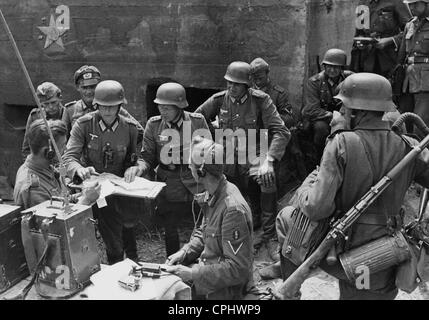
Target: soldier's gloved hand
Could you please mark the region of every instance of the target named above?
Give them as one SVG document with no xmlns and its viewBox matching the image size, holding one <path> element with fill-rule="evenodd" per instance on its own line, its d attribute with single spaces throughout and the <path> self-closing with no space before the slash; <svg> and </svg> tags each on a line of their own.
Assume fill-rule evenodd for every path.
<svg viewBox="0 0 429 320">
<path fill-rule="evenodd" d="M 382 38 L 377 41 L 375 45 L 375 48 L 379 49 L 383 49 L 387 46 L 391 44 L 393 42 L 393 38 L 391 37 L 385 37 L 387 38 Z"/>
<path fill-rule="evenodd" d="M 332 119 L 330 123 L 331 129 L 331 133 L 332 133 L 338 130 L 345 130 L 349 129 L 349 126 L 346 120 L 343 115 L 339 112 L 334 110 Z"/>
<path fill-rule="evenodd" d="M 263 186 L 268 188 L 272 186 L 273 185 L 275 180 L 274 178 L 274 174 L 273 159 L 271 159 L 267 157 L 259 168 L 258 171 L 258 179 L 261 183 Z"/>
<path fill-rule="evenodd" d="M 134 181 L 136 176 L 140 176 L 142 173 L 142 171 L 140 167 L 138 166 L 132 166 L 127 169 L 124 174 L 124 178 L 125 182 L 130 183 Z"/>
<path fill-rule="evenodd" d="M 99 175 L 96 171 L 94 167 L 90 166 L 92 167 L 85 167 L 79 168 L 77 169 L 75 174 L 77 175 L 83 180 L 89 179 L 91 176 L 92 175 Z"/>
<path fill-rule="evenodd" d="M 165 264 L 170 265 L 174 265 L 180 263 L 184 260 L 186 252 L 185 251 L 181 249 L 175 253 L 169 256 L 166 261 Z"/>
<path fill-rule="evenodd" d="M 87 205 L 91 205 L 99 198 L 101 189 L 101 185 L 97 182 L 95 184 L 89 185 L 88 184 L 84 187 L 82 191 L 82 195 L 80 203 L 83 204 Z"/>
</svg>

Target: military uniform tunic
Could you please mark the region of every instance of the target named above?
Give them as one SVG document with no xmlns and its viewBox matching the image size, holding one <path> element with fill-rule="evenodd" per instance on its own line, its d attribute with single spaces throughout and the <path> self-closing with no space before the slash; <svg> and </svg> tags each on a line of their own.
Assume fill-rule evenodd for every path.
<svg viewBox="0 0 429 320">
<path fill-rule="evenodd" d="M 88 113 L 96 111 L 96 109 L 88 107 L 82 100 L 77 100 L 79 101 L 74 101 L 70 102 L 65 105 L 65 110 L 62 116 L 62 121 L 66 123 L 68 133 L 70 133 L 73 126 L 77 119 L 78 119 L 84 115 L 88 114 Z M 120 108 L 119 113 L 122 117 L 128 118 L 134 121 L 139 131 L 139 143 L 143 134 L 143 128 L 137 120 L 124 108 Z"/>
<path fill-rule="evenodd" d="M 189 149 L 193 133 L 199 129 L 205 129 L 206 133 L 210 134 L 206 121 L 202 115 L 183 111 L 183 118 L 178 122 L 177 127 L 173 127 L 159 116 L 155 116 L 149 119 L 145 130 L 141 155 L 144 162 L 145 170 L 154 169 L 156 168 L 157 180 L 165 182 L 167 184 L 162 193 L 166 200 L 174 202 L 192 201 L 194 195 L 197 191 L 197 185 L 188 166 L 189 154 Z M 163 149 L 165 151 L 164 155 L 176 155 L 180 157 L 175 159 L 171 158 L 173 163 L 163 163 L 162 154 Z M 173 135 L 172 129 L 180 139 L 179 143 L 174 142 L 169 135 Z M 211 138 L 210 136 L 205 138 Z"/>
<path fill-rule="evenodd" d="M 33 157 L 30 155 L 17 171 L 16 180 L 14 190 L 14 202 L 25 209 L 32 207 L 50 199 L 53 196 L 61 196 L 61 187 L 59 182 L 52 167 L 43 167 L 34 162 Z"/>
<path fill-rule="evenodd" d="M 242 299 L 247 284 L 252 278 L 253 252 L 252 237 L 253 229 L 250 209 L 237 187 L 223 178 L 213 196 L 202 207 L 204 216 L 201 227 L 195 232 L 189 242 L 181 249 L 186 251 L 185 261 L 194 261 L 197 257 L 199 262 L 192 266 L 192 279 L 197 295 L 210 299 L 223 299 L 227 300 L 236 299 Z"/>
<path fill-rule="evenodd" d="M 301 209 L 306 216 L 315 221 L 332 216 L 337 209 L 345 213 L 374 185 L 410 151 L 410 145 L 416 145 L 417 141 L 411 138 L 398 136 L 390 130 L 390 125 L 386 122 L 376 118 L 366 118 L 351 132 L 341 132 L 331 135 L 327 143 L 319 169 L 311 173 L 303 183 L 292 200 L 292 205 Z M 392 183 L 352 226 L 345 248 L 347 250 L 364 244 L 387 234 L 387 217 L 398 217 L 406 193 L 413 180 L 425 187 L 429 187 L 429 151 L 425 148 L 414 162 L 410 163 Z M 394 267 L 389 269 L 370 275 L 370 290 L 358 290 L 348 282 L 339 262 L 335 266 L 325 270 L 333 274 L 340 279 L 340 298 L 365 298 L 366 294 L 378 294 L 379 300 L 386 297 L 393 298 L 396 294 Z M 337 253 L 341 252 L 345 247 L 337 247 Z M 342 288 L 349 288 L 345 291 L 341 292 Z"/>
<path fill-rule="evenodd" d="M 305 105 L 302 110 L 302 115 L 311 122 L 328 118 L 328 112 L 338 111 L 339 109 L 333 97 L 339 92 L 338 85 L 340 83 L 346 78 L 354 72 L 345 70 L 340 74 L 340 78 L 337 83 L 334 83 L 329 79 L 324 71 L 310 77 L 307 83 L 307 92 L 305 98 Z"/>
<path fill-rule="evenodd" d="M 22 146 L 22 150 L 23 160 L 31 153 L 27 134 L 32 123 L 37 120 L 42 118 L 42 117 L 38 108 L 33 108 L 35 109 L 32 109 L 29 115 L 27 120 L 25 132 Z M 57 117 L 53 117 L 49 116 L 50 115 L 46 113 L 46 117 L 49 121 L 50 118 L 54 120 L 61 119 L 64 113 L 64 108 L 65 107 L 61 106 L 58 114 Z"/>
<path fill-rule="evenodd" d="M 372 72 L 380 74 L 387 77 L 397 63 L 398 51 L 403 35 L 402 31 L 406 23 L 411 17 L 409 10 L 402 0 L 361 0 L 356 8 L 355 28 L 356 27 L 355 37 L 368 37 L 381 38 L 392 37 L 394 43 L 389 45 L 382 49 L 371 48 L 362 50 L 355 47 L 352 51 L 351 71 L 360 72 Z"/>
<path fill-rule="evenodd" d="M 406 64 L 406 74 L 402 89 L 404 93 L 411 93 L 413 96 L 413 101 L 407 105 L 400 105 L 404 111 L 411 111 L 419 115 L 428 126 L 429 122 L 429 39 L 429 17 L 419 20 L 415 17 L 406 24 L 399 54 L 399 62 Z"/>
<path fill-rule="evenodd" d="M 126 169 L 132 165 L 137 156 L 137 127 L 134 121 L 119 115 L 110 128 L 106 127 L 98 110 L 84 116 L 78 119 L 71 132 L 66 151 L 63 157 L 66 165 L 68 176 L 73 178 L 77 169 L 83 167 L 93 166 L 98 173 L 107 172 L 122 177 Z"/>
<path fill-rule="evenodd" d="M 215 94 L 200 106 L 194 112 L 203 114 L 208 122 L 213 120 L 217 115 L 219 118 L 219 125 L 221 129 L 230 129 L 235 130 L 244 128 L 247 141 L 249 137 L 249 129 L 256 129 L 256 143 L 248 143 L 246 157 L 250 154 L 254 154 L 262 156 L 268 156 L 260 154 L 259 129 L 267 129 L 271 140 L 267 153 L 271 157 L 276 160 L 280 160 L 284 154 L 286 146 L 290 138 L 290 131 L 287 129 L 269 95 L 260 90 L 250 88 L 240 99 L 236 99 L 230 96 L 227 90 Z M 226 172 L 228 176 L 234 176 L 245 173 L 249 168 L 251 164 L 248 162 L 240 166 L 239 172 L 235 171 L 234 165 L 226 165 Z M 238 143 L 237 153 L 244 152 Z M 223 141 L 216 141 L 224 145 Z"/>
</svg>

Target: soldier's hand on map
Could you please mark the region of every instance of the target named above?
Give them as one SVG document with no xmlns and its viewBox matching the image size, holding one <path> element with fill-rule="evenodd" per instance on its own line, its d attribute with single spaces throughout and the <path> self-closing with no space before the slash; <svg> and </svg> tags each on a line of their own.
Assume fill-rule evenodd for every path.
<svg viewBox="0 0 429 320">
<path fill-rule="evenodd" d="M 338 130 L 343 130 L 348 129 L 348 125 L 346 120 L 343 115 L 339 112 L 334 110 L 332 119 L 330 123 L 331 129 L 331 133 L 332 133 Z"/>
<path fill-rule="evenodd" d="M 85 167 L 79 168 L 77 169 L 75 174 L 77 175 L 83 180 L 89 179 L 91 176 L 92 175 L 99 175 L 96 171 L 94 167 L 90 166 L 92 167 Z"/>
<path fill-rule="evenodd" d="M 82 195 L 80 203 L 83 204 L 87 205 L 91 205 L 99 198 L 101 190 L 101 186 L 98 182 L 94 182 L 96 183 L 90 185 L 86 184 L 82 191 L 83 197 Z"/>
<path fill-rule="evenodd" d="M 125 172 L 124 177 L 125 182 L 130 183 L 134 181 L 136 176 L 140 176 L 142 173 L 142 171 L 139 166 L 131 166 L 133 167 L 129 167 Z"/>
<path fill-rule="evenodd" d="M 184 250 L 180 250 L 175 253 L 169 256 L 166 261 L 165 264 L 170 265 L 174 265 L 182 262 L 185 256 L 186 252 Z"/>
<path fill-rule="evenodd" d="M 258 172 L 258 176 L 257 180 L 261 182 L 259 183 L 266 187 L 271 187 L 274 182 L 274 172 L 273 161 L 267 157 L 259 168 Z"/>
</svg>

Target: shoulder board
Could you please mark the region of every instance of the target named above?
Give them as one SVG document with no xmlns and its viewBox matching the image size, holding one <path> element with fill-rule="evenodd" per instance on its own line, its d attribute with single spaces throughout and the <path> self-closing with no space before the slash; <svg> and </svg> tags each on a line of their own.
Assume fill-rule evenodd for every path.
<svg viewBox="0 0 429 320">
<path fill-rule="evenodd" d="M 189 113 L 189 116 L 195 118 L 203 119 L 204 117 L 202 114 L 198 113 Z"/>
<path fill-rule="evenodd" d="M 310 79 L 308 80 L 313 82 L 318 81 L 322 79 L 324 75 L 323 71 L 314 75 L 309 78 Z"/>
<path fill-rule="evenodd" d="M 284 88 L 276 84 L 277 85 L 274 85 L 273 89 L 274 87 L 274 91 L 275 90 L 281 93 L 282 93 L 286 90 Z"/>
<path fill-rule="evenodd" d="M 123 117 L 124 121 L 127 123 L 137 127 L 138 124 L 136 123 L 137 122 L 127 117 Z"/>
<path fill-rule="evenodd" d="M 29 176 L 29 186 L 35 188 L 39 187 L 40 186 L 40 182 L 39 178 L 36 174 L 30 173 Z"/>
<path fill-rule="evenodd" d="M 250 92 L 252 96 L 259 98 L 264 98 L 269 95 L 266 94 L 266 93 L 261 90 L 255 89 L 251 89 Z"/>
<path fill-rule="evenodd" d="M 157 116 L 152 116 L 148 121 L 148 122 L 152 122 L 161 121 L 162 117 L 161 119 L 161 115 L 155 115 Z"/>
<path fill-rule="evenodd" d="M 75 104 L 77 101 L 76 99 L 75 101 L 73 101 L 69 102 L 64 105 L 66 107 L 68 107 Z"/>
<path fill-rule="evenodd" d="M 77 119 L 77 122 L 80 123 L 86 122 L 91 120 L 93 118 L 94 114 L 95 113 L 91 112 L 89 113 L 84 115 Z"/>
<path fill-rule="evenodd" d="M 227 90 L 222 90 L 224 91 L 221 91 L 212 95 L 212 96 L 214 99 L 217 98 L 225 96 L 225 95 L 227 92 Z"/>
</svg>

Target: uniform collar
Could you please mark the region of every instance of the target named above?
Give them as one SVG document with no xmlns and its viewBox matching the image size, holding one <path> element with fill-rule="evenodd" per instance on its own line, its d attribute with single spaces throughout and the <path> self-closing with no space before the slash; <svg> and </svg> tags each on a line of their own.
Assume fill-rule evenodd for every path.
<svg viewBox="0 0 429 320">
<path fill-rule="evenodd" d="M 91 111 L 95 111 L 96 109 L 92 106 L 87 106 L 83 100 L 84 99 L 79 100 L 81 101 L 82 108 L 83 110 L 90 109 Z"/>
<path fill-rule="evenodd" d="M 48 177 L 52 179 L 55 179 L 55 171 L 51 165 L 47 166 L 44 166 L 40 164 L 35 162 L 31 153 L 26 159 L 25 162 L 26 166 L 31 170 L 37 173 L 41 176 Z"/>
<path fill-rule="evenodd" d="M 357 130 L 361 129 L 366 130 L 390 130 L 390 126 L 389 122 L 385 121 L 384 121 L 380 118 L 373 117 L 369 118 L 363 118 L 357 126 L 353 128 L 353 130 Z"/>
<path fill-rule="evenodd" d="M 225 175 L 224 177 L 223 175 L 216 190 L 213 195 L 209 195 L 209 197 L 207 201 L 207 205 L 210 207 L 214 207 L 217 202 L 220 198 L 223 192 L 222 191 L 226 188 L 227 182 Z"/>
<path fill-rule="evenodd" d="M 110 130 L 113 132 L 116 130 L 119 124 L 119 121 L 117 117 L 111 126 L 107 126 L 103 120 L 101 118 L 98 123 L 102 132 L 104 132 Z"/>
<path fill-rule="evenodd" d="M 229 96 L 232 102 L 235 103 L 243 104 L 247 99 L 248 98 L 248 94 L 247 92 L 239 99 L 237 99 L 231 96 Z"/>
<path fill-rule="evenodd" d="M 185 114 L 184 116 L 184 111 L 182 111 L 178 121 L 177 120 L 174 124 L 174 122 L 169 122 L 165 121 L 166 125 L 170 128 L 174 127 L 172 126 L 174 125 L 178 127 L 176 128 L 180 128 L 182 125 L 184 120 Z"/>
</svg>

